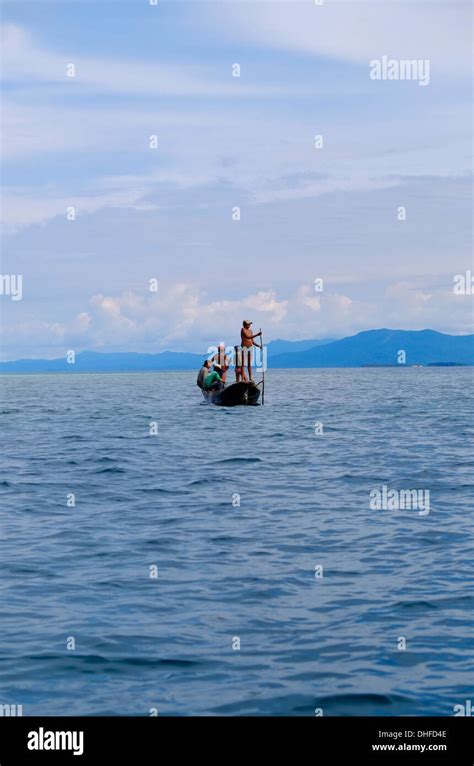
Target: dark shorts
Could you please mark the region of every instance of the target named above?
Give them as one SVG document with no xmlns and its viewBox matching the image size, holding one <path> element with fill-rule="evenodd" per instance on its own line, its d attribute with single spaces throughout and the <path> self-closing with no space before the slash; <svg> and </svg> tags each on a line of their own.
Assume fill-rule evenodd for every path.
<svg viewBox="0 0 474 766">
<path fill-rule="evenodd" d="M 235 368 L 240 368 L 242 365 L 242 350 L 240 346 L 235 346 L 234 349 L 234 358 L 233 360 Z"/>
</svg>

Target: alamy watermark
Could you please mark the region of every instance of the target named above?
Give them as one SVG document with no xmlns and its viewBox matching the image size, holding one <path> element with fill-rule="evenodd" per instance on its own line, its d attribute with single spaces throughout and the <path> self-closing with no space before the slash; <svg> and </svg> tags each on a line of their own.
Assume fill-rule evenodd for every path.
<svg viewBox="0 0 474 766">
<path fill-rule="evenodd" d="M 418 85 L 423 86 L 427 86 L 430 82 L 430 59 L 416 59 L 412 60 L 404 59 L 391 59 L 385 55 L 380 59 L 374 59 L 370 61 L 369 68 L 370 68 L 369 75 L 371 80 L 399 80 L 418 81 Z"/>
<path fill-rule="evenodd" d="M 28 733 L 28 739 L 27 746 L 30 751 L 72 751 L 74 756 L 78 755 L 81 756 L 84 752 L 84 731 L 59 731 L 45 730 L 43 726 L 37 730 L 33 730 Z"/>
<path fill-rule="evenodd" d="M 370 493 L 370 499 L 369 506 L 371 510 L 418 510 L 419 516 L 427 516 L 430 512 L 430 491 L 427 489 L 403 489 L 399 490 L 393 489 L 389 489 L 386 484 L 379 488 L 373 489 Z"/>
<path fill-rule="evenodd" d="M 474 295 L 474 276 L 469 268 L 464 274 L 456 274 L 453 278 L 453 293 L 456 295 Z"/>
<path fill-rule="evenodd" d="M 22 704 L 16 705 L 18 704 L 0 704 L 0 717 L 19 717 L 23 716 L 23 708 Z"/>
<path fill-rule="evenodd" d="M 209 346 L 206 353 L 208 361 L 212 363 L 216 363 L 225 368 L 235 367 L 239 368 L 246 364 L 249 358 L 252 367 L 260 371 L 263 369 L 264 373 L 267 369 L 267 347 L 263 345 L 263 349 L 258 346 L 247 347 L 237 346 L 226 346 L 223 342 L 215 346 Z"/>
<path fill-rule="evenodd" d="M 21 301 L 23 294 L 23 275 L 8 274 L 6 275 L 0 274 L 0 295 L 9 295 L 13 301 Z"/>
<path fill-rule="evenodd" d="M 472 717 L 473 715 L 473 707 L 472 702 L 469 698 L 464 704 L 457 704 L 453 706 L 453 715 L 456 717 L 465 717 L 463 716 Z"/>
</svg>

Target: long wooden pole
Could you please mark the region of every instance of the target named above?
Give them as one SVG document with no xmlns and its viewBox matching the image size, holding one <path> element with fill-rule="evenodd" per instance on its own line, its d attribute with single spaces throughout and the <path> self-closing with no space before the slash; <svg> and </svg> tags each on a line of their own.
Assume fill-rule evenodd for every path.
<svg viewBox="0 0 474 766">
<path fill-rule="evenodd" d="M 264 368 L 264 364 L 263 343 L 263 337 L 261 327 L 260 330 L 261 347 L 262 369 L 262 406 L 264 405 L 265 385 Z"/>
</svg>

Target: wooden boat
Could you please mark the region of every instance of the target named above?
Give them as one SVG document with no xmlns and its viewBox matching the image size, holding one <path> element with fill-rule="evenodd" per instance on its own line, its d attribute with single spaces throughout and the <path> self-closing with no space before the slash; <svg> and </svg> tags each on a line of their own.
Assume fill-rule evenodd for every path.
<svg viewBox="0 0 474 766">
<path fill-rule="evenodd" d="M 260 397 L 260 388 L 253 382 L 245 382 L 241 381 L 230 385 L 219 391 L 202 391 L 206 403 L 229 407 L 241 405 L 248 405 L 253 406 L 257 405 Z"/>
</svg>

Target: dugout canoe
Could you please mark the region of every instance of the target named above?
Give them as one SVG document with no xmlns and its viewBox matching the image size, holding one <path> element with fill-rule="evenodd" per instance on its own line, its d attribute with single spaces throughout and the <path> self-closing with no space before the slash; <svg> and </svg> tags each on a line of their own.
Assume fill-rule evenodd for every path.
<svg viewBox="0 0 474 766">
<path fill-rule="evenodd" d="M 242 405 L 253 406 L 257 405 L 260 397 L 260 388 L 253 382 L 245 382 L 241 381 L 230 385 L 219 391 L 207 391 L 203 390 L 203 395 L 207 404 L 212 404 L 220 406 L 225 406 L 229 407 Z"/>
</svg>

